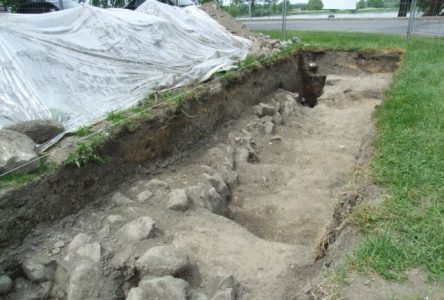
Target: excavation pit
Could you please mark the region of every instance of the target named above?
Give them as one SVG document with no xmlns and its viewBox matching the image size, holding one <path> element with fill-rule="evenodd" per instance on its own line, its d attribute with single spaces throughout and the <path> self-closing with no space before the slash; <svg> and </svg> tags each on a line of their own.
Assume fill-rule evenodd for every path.
<svg viewBox="0 0 444 300">
<path fill-rule="evenodd" d="M 102 147 L 101 154 L 108 158 L 104 164 L 88 164 L 81 168 L 66 166 L 27 185 L 2 192 L 0 198 L 1 216 L 1 268 L 14 279 L 23 281 L 22 262 L 30 258 L 39 261 L 57 260 L 58 276 L 50 279 L 52 296 L 64 298 L 72 289 L 72 269 L 62 262 L 69 253 L 67 245 L 79 233 L 90 234 L 92 242 L 100 243 L 98 271 L 94 290 L 85 289 L 85 295 L 105 299 L 123 299 L 130 288 L 138 285 L 140 270 L 134 269 L 134 262 L 152 247 L 167 244 L 186 256 L 191 266 L 187 272 L 179 272 L 175 275 L 186 280 L 192 293 L 202 293 L 210 297 L 221 291 L 220 282 L 224 277 L 234 276 L 232 287 L 237 299 L 287 299 L 301 296 L 301 290 L 317 271 L 317 265 L 313 264 L 315 247 L 332 217 L 338 194 L 357 165 L 368 160 L 371 151 L 370 144 L 375 132 L 372 113 L 381 102 L 399 62 L 401 53 L 395 52 L 298 51 L 291 55 L 251 69 L 234 78 L 214 80 L 193 100 L 174 111 L 160 107 L 153 119 L 122 128 Z M 128 241 L 122 228 L 132 221 L 147 216 L 154 222 L 156 230 L 140 239 Z M 42 290 L 42 283 L 34 283 L 12 293 L 16 297 Z M 181 198 L 171 200 L 170 189 L 183 189 L 191 203 L 181 202 Z"/>
</svg>

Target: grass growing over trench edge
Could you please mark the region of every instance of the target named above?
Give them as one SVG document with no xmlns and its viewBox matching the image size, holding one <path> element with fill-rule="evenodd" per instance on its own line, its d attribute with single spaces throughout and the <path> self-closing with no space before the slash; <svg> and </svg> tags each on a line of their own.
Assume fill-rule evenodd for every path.
<svg viewBox="0 0 444 300">
<path fill-rule="evenodd" d="M 413 38 L 410 43 L 406 43 L 405 38 L 400 36 L 352 33 L 290 32 L 288 37 L 297 36 L 303 40 L 299 47 L 352 50 L 397 48 L 406 50 L 402 62 L 384 102 L 377 110 L 375 115 L 377 122 L 378 132 L 374 142 L 375 152 L 371 162 L 373 181 L 386 188 L 390 195 L 380 204 L 368 203 L 356 208 L 349 219 L 365 233 L 366 238 L 361 242 L 349 260 L 349 265 L 361 272 L 376 272 L 385 278 L 399 281 L 406 278 L 406 269 L 419 267 L 426 272 L 430 281 L 444 281 L 444 38 Z M 280 32 L 265 32 L 276 39 L 280 36 Z"/>
</svg>

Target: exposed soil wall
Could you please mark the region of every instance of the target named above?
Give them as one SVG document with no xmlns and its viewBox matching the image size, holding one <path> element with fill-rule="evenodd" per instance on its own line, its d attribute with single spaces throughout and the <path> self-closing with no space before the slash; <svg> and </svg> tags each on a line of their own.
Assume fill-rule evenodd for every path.
<svg viewBox="0 0 444 300">
<path fill-rule="evenodd" d="M 0 192 L 0 248 L 12 247 L 18 243 L 39 223 L 50 223 L 65 216 L 76 212 L 86 204 L 111 191 L 118 185 L 141 173 L 148 173 L 156 166 L 155 162 L 170 155 L 179 154 L 192 148 L 198 140 L 214 130 L 218 125 L 230 119 L 237 119 L 245 107 L 258 103 L 261 98 L 281 87 L 290 91 L 300 91 L 303 84 L 298 65 L 299 52 L 288 57 L 250 71 L 236 81 L 216 80 L 209 85 L 197 100 L 191 101 L 176 111 L 160 111 L 154 119 L 124 129 L 103 146 L 102 154 L 107 157 L 106 162 L 101 164 L 90 163 L 80 168 L 69 166 L 63 166 L 52 174 L 48 174 L 37 180 L 21 187 Z"/>
</svg>

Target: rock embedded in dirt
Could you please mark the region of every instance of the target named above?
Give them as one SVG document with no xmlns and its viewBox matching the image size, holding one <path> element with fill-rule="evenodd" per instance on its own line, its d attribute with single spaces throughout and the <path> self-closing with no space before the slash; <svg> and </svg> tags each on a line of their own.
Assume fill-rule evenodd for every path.
<svg viewBox="0 0 444 300">
<path fill-rule="evenodd" d="M 224 181 L 221 175 L 217 173 L 211 175 L 204 173 L 204 176 L 207 181 L 214 187 L 220 196 L 224 199 L 225 199 L 230 195 L 230 191 L 228 187 Z"/>
<path fill-rule="evenodd" d="M 78 248 L 76 252 L 81 258 L 90 260 L 91 261 L 95 263 L 99 263 L 101 256 L 101 246 L 99 243 L 96 242 L 83 245 Z"/>
<path fill-rule="evenodd" d="M 50 140 L 59 134 L 64 132 L 64 125 L 54 120 L 32 120 L 30 121 L 24 121 L 8 127 L 7 128 L 21 133 L 27 136 L 32 139 L 36 143 L 41 144 L 45 142 Z"/>
<path fill-rule="evenodd" d="M 149 299 L 148 295 L 146 293 L 142 288 L 138 287 L 133 287 L 135 288 L 131 288 L 126 298 L 126 300 L 144 300 Z"/>
<path fill-rule="evenodd" d="M 185 271 L 190 268 L 190 265 L 187 257 L 171 246 L 157 246 L 150 249 L 137 259 L 135 265 L 138 272 L 143 276 L 151 275 L 152 276 L 158 276 L 177 275 Z"/>
<path fill-rule="evenodd" d="M 203 207 L 216 214 L 225 215 L 227 211 L 227 203 L 217 191 L 214 187 L 202 186 L 197 185 L 195 186 L 191 186 L 186 189 L 186 192 L 190 200 L 196 205 Z"/>
<path fill-rule="evenodd" d="M 276 112 L 272 119 L 272 122 L 277 125 L 282 125 L 283 123 L 283 119 L 280 113 L 278 112 Z"/>
<path fill-rule="evenodd" d="M 57 261 L 53 260 L 46 263 L 40 263 L 31 259 L 26 259 L 22 264 L 22 269 L 28 279 L 34 282 L 52 281 L 54 277 L 55 272 L 57 265 Z"/>
<path fill-rule="evenodd" d="M 312 72 L 316 73 L 318 69 L 318 65 L 314 62 L 310 62 L 308 65 L 308 70 Z"/>
<path fill-rule="evenodd" d="M 272 136 L 270 139 L 271 142 L 274 143 L 280 143 L 282 141 L 282 137 L 280 136 Z"/>
<path fill-rule="evenodd" d="M 189 297 L 189 300 L 206 300 L 208 299 L 206 295 L 203 294 L 198 292 L 192 291 Z"/>
<path fill-rule="evenodd" d="M 112 202 L 117 206 L 124 206 L 131 205 L 135 202 L 134 201 L 130 199 L 126 196 L 120 192 L 116 192 L 112 197 Z"/>
<path fill-rule="evenodd" d="M 276 109 L 274 106 L 267 104 L 263 103 L 259 103 L 259 104 L 253 107 L 255 114 L 259 117 L 268 116 L 272 116 L 276 113 Z"/>
<path fill-rule="evenodd" d="M 120 223 L 125 221 L 125 218 L 123 216 L 119 215 L 109 215 L 107 219 L 109 223 L 113 224 L 114 223 Z"/>
<path fill-rule="evenodd" d="M 153 237 L 155 233 L 155 222 L 149 217 L 140 217 L 126 224 L 120 228 L 116 234 L 119 240 L 124 243 L 131 242 L 137 242 L 149 238 Z"/>
<path fill-rule="evenodd" d="M 172 277 L 173 276 L 167 276 L 165 277 L 153 278 L 153 279 L 145 277 L 139 282 L 139 286 L 151 297 L 147 299 L 177 300 L 186 300 L 189 292 L 189 284 L 185 280 Z"/>
<path fill-rule="evenodd" d="M 8 293 L 12 290 L 13 284 L 13 283 L 9 276 L 5 275 L 1 275 L 0 278 L 0 295 L 3 295 Z"/>
<path fill-rule="evenodd" d="M 275 124 L 274 124 L 271 122 L 265 122 L 264 125 L 265 134 L 268 135 L 274 134 L 275 130 Z"/>
<path fill-rule="evenodd" d="M 33 171 L 39 168 L 40 164 L 39 160 L 35 160 L 39 157 L 35 150 L 35 143 L 30 138 L 23 134 L 9 129 L 0 129 L 0 173 L 12 170 L 25 164 L 28 164 L 20 169 L 20 171 L 25 172 Z"/>
<path fill-rule="evenodd" d="M 180 211 L 184 211 L 188 209 L 190 205 L 190 201 L 184 189 L 173 189 L 168 195 L 168 208 L 172 210 Z"/>
<path fill-rule="evenodd" d="M 69 279 L 66 287 L 67 299 L 70 300 L 97 299 L 99 295 L 98 296 L 99 277 L 99 273 L 97 265 L 90 261 L 86 260 L 81 260 L 77 262 L 73 270 L 69 275 Z"/>
<path fill-rule="evenodd" d="M 224 182 L 227 184 L 230 189 L 233 189 L 235 185 L 237 185 L 239 178 L 238 173 L 230 168 L 230 165 L 226 163 L 224 163 L 220 170 L 220 173 Z"/>
<path fill-rule="evenodd" d="M 229 288 L 225 289 L 216 293 L 212 299 L 213 300 L 235 300 L 235 290 L 232 288 Z"/>
<path fill-rule="evenodd" d="M 147 202 L 153 195 L 154 194 L 150 191 L 148 190 L 144 190 L 146 191 L 143 191 L 136 196 L 138 201 L 141 202 Z"/>
<path fill-rule="evenodd" d="M 220 280 L 218 285 L 220 289 L 233 288 L 234 288 L 235 284 L 235 281 L 233 275 L 229 274 L 231 275 L 228 275 L 222 276 L 221 280 Z"/>
<path fill-rule="evenodd" d="M 91 239 L 92 239 L 91 236 L 85 233 L 78 233 L 69 244 L 67 248 L 68 254 L 76 252 L 77 249 L 82 246 L 86 244 L 90 243 Z"/>
<path fill-rule="evenodd" d="M 159 190 L 165 192 L 170 190 L 171 189 L 168 183 L 164 181 L 156 179 L 152 179 L 147 183 L 145 187 L 150 190 L 153 191 Z"/>
</svg>

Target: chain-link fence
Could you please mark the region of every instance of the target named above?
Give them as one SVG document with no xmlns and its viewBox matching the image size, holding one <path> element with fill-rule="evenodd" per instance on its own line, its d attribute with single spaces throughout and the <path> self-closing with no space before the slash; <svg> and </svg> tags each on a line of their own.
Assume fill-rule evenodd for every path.
<svg viewBox="0 0 444 300">
<path fill-rule="evenodd" d="M 218 0 L 226 11 L 250 28 L 257 30 L 280 30 L 284 39 L 286 30 L 378 33 L 387 34 L 432 36 L 444 36 L 444 0 Z M 87 4 L 104 8 L 121 7 L 135 10 L 145 0 L 0 0 L 0 13 L 12 12 L 33 14 L 50 12 L 72 8 L 83 4 Z M 185 6 L 193 4 L 192 0 L 158 0 L 161 2 L 178 6 Z M 196 0 L 193 2 L 206 2 L 203 0 Z"/>
<path fill-rule="evenodd" d="M 246 1 L 233 0 L 229 3 L 223 4 L 224 9 L 250 28 L 256 30 L 281 30 L 284 38 L 286 30 L 341 32 L 357 32 L 405 35 L 438 36 L 444 36 L 444 0 L 346 0 L 296 0 L 292 1 L 266 0 L 250 0 Z"/>
</svg>

